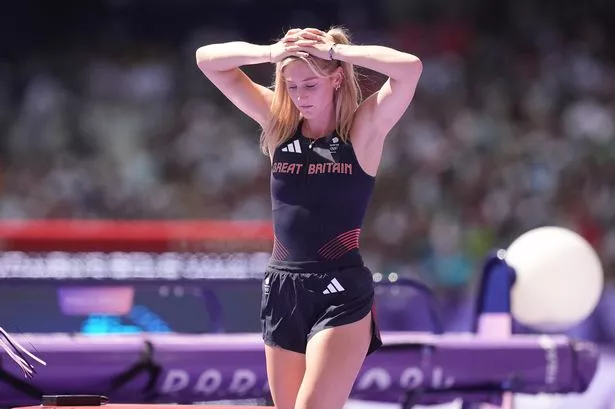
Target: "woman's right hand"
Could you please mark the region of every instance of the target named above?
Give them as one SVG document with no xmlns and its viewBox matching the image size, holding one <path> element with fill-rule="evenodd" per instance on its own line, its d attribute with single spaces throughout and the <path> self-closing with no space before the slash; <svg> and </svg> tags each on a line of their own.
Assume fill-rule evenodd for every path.
<svg viewBox="0 0 615 409">
<path fill-rule="evenodd" d="M 270 63 L 276 63 L 290 56 L 300 53 L 301 46 L 305 46 L 306 40 L 301 37 L 302 29 L 295 28 L 288 31 L 282 39 L 270 46 Z M 294 44 L 301 39 L 302 45 L 300 46 Z"/>
</svg>

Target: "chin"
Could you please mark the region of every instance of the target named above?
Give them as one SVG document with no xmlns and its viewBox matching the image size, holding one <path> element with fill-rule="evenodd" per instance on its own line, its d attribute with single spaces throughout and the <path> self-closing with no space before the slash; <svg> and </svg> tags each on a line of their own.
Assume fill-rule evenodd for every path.
<svg viewBox="0 0 615 409">
<path fill-rule="evenodd" d="M 300 112 L 303 118 L 310 119 L 312 119 L 318 117 L 318 114 L 311 109 L 309 110 L 300 110 Z"/>
</svg>

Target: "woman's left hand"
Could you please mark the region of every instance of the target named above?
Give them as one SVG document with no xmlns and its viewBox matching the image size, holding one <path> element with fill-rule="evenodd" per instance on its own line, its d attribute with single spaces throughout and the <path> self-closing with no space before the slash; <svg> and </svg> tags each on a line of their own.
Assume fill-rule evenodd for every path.
<svg viewBox="0 0 615 409">
<path fill-rule="evenodd" d="M 331 48 L 335 43 L 332 36 L 320 30 L 313 28 L 305 28 L 297 35 L 301 38 L 294 43 L 303 51 L 315 57 L 327 60 L 331 59 L 329 53 Z"/>
</svg>

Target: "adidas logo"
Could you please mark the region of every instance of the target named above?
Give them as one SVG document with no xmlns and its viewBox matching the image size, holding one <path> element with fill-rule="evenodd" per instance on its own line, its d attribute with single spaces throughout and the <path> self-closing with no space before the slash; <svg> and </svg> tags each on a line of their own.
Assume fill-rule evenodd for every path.
<svg viewBox="0 0 615 409">
<path fill-rule="evenodd" d="M 282 148 L 282 152 L 302 153 L 301 148 L 299 141 L 300 140 L 295 140 L 295 141 L 287 145 L 286 147 Z"/>
<path fill-rule="evenodd" d="M 336 278 L 333 278 L 327 287 L 323 292 L 323 294 L 331 294 L 345 291 L 345 290 L 341 285 Z"/>
</svg>

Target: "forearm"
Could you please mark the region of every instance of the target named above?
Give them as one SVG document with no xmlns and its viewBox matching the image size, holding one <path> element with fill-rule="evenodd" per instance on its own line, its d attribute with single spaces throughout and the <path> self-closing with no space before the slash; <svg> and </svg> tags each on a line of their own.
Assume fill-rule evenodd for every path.
<svg viewBox="0 0 615 409">
<path fill-rule="evenodd" d="M 196 58 L 197 64 L 200 68 L 215 71 L 224 71 L 246 65 L 250 65 L 264 63 L 269 63 L 271 58 L 270 46 L 259 45 L 243 42 L 228 42 L 224 43 L 212 44 L 200 47 L 196 53 Z"/>
<path fill-rule="evenodd" d="M 415 70 L 419 72 L 422 70 L 422 64 L 419 58 L 411 54 L 399 51 L 388 47 L 373 45 L 352 45 L 338 44 L 334 47 L 333 58 L 375 71 L 394 79 L 403 79 L 407 78 L 409 72 Z"/>
</svg>

